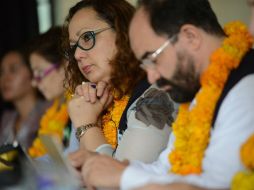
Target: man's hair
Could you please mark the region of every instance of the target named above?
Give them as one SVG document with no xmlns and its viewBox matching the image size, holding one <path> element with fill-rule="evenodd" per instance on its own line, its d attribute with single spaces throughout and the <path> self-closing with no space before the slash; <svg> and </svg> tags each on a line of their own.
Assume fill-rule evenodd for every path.
<svg viewBox="0 0 254 190">
<path fill-rule="evenodd" d="M 186 24 L 190 24 L 202 29 L 209 34 L 221 37 L 222 36 L 226 36 L 224 32 L 218 21 L 216 16 L 212 9 L 208 0 L 155 0 L 157 1 L 151 0 L 139 0 L 139 6 L 144 8 L 150 18 L 150 22 L 155 32 L 160 35 L 166 34 L 171 37 L 179 33 L 182 26 Z"/>
</svg>

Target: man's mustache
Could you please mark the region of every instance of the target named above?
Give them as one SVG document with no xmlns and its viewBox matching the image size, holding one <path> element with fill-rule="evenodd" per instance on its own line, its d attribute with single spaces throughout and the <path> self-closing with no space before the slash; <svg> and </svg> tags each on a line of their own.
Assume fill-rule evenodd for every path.
<svg viewBox="0 0 254 190">
<path fill-rule="evenodd" d="M 182 87 L 171 80 L 165 79 L 164 77 L 160 77 L 156 82 L 156 85 L 160 88 L 167 86 L 170 86 L 172 88 L 177 89 L 181 91 L 186 91 L 185 88 Z"/>
<path fill-rule="evenodd" d="M 166 79 L 162 77 L 156 81 L 156 85 L 160 88 L 167 86 L 170 86 L 171 88 L 167 90 L 166 90 L 174 101 L 178 103 L 184 103 L 192 101 L 192 100 L 195 96 L 197 92 L 200 87 L 199 85 L 194 87 L 193 89 L 189 89 L 185 87 L 183 87 L 178 84 L 177 84 L 171 80 Z"/>
</svg>

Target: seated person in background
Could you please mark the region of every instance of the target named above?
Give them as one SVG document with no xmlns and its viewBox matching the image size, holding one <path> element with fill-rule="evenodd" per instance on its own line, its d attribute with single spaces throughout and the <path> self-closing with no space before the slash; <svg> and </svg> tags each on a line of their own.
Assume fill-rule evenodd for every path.
<svg viewBox="0 0 254 190">
<path fill-rule="evenodd" d="M 11 103 L 4 101 L 2 96 L 1 89 L 0 87 L 0 109 L 1 107 L 0 112 L 0 121 L 2 117 L 2 115 L 6 109 L 11 108 L 13 108 L 13 105 Z"/>
<path fill-rule="evenodd" d="M 123 0 L 83 0 L 70 9 L 65 25 L 66 29 L 66 47 L 68 50 L 69 62 L 66 72 L 69 87 L 75 92 L 74 98 L 70 101 L 68 109 L 74 127 L 82 133 L 77 133 L 77 137 L 80 141 L 80 150 L 70 155 L 70 159 L 74 167 L 80 168 L 92 151 L 109 155 L 121 160 L 128 159 L 132 160 L 137 159 L 146 162 L 150 162 L 156 159 L 160 152 L 165 148 L 170 131 L 170 126 L 173 119 L 174 107 L 173 103 L 167 94 L 154 86 L 150 86 L 145 79 L 145 74 L 139 67 L 139 63 L 136 59 L 130 48 L 128 34 L 128 28 L 135 9 L 130 4 Z M 81 84 L 83 80 L 85 83 Z"/>
<path fill-rule="evenodd" d="M 65 74 L 64 70 L 66 63 L 66 61 L 60 49 L 61 47 L 61 41 L 62 31 L 61 27 L 50 28 L 46 33 L 42 34 L 33 40 L 30 45 L 29 56 L 31 67 L 33 71 L 34 76 L 33 83 L 45 97 L 48 100 L 53 102 L 51 106 L 45 113 L 42 118 L 40 123 L 41 125 L 38 134 L 42 134 L 51 135 L 58 137 L 63 143 L 64 147 L 68 147 L 69 143 L 70 135 L 70 122 L 69 117 L 67 111 L 67 105 L 68 95 L 65 91 L 63 84 Z M 33 146 L 29 150 L 29 154 L 33 157 L 40 157 L 46 154 L 46 151 L 39 138 L 38 138 L 33 142 Z"/>
<path fill-rule="evenodd" d="M 26 150 L 30 148 L 34 139 L 36 138 L 40 123 L 41 116 L 43 115 L 48 105 L 39 94 L 37 90 L 32 85 L 32 72 L 27 59 L 26 58 L 25 53 L 20 50 L 13 50 L 8 52 L 2 57 L 0 65 L 0 90 L 3 100 L 10 104 L 11 106 L 3 110 L 3 114 L 1 118 L 0 129 L 0 145 L 8 143 L 12 143 L 16 141 Z"/>
<path fill-rule="evenodd" d="M 158 1 L 150 0 L 142 0 L 130 26 L 130 42 L 137 58 L 143 61 L 142 67 L 147 71 L 149 81 L 159 85 L 170 94 L 173 100 L 182 104 L 179 109 L 178 116 L 172 126 L 173 130 L 166 149 L 161 153 L 158 160 L 151 164 L 146 164 L 139 161 L 133 161 L 128 165 L 101 155 L 97 155 L 87 160 L 82 169 L 83 178 L 88 186 L 110 188 L 132 189 L 153 183 L 163 185 L 168 184 L 166 189 L 187 189 L 192 185 L 210 189 L 229 189 L 232 178 L 235 172 L 243 168 L 239 155 L 241 145 L 254 131 L 254 115 L 253 111 L 254 103 L 254 52 L 251 48 L 253 40 L 247 29 L 243 24 L 236 22 L 226 25 L 224 32 L 219 23 L 207 0 L 162 0 Z M 181 186 L 180 181 L 185 187 Z"/>
</svg>

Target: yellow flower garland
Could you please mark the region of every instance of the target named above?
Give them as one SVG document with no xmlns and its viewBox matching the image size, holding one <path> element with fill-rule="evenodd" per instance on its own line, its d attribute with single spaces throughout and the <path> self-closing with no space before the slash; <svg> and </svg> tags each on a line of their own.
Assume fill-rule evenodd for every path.
<svg viewBox="0 0 254 190">
<path fill-rule="evenodd" d="M 251 47 L 253 40 L 246 27 L 241 22 L 234 22 L 227 25 L 224 29 L 228 37 L 223 41 L 222 46 L 213 53 L 210 60 L 210 63 L 207 69 L 201 76 L 201 89 L 195 97 L 196 103 L 190 111 L 190 104 L 184 104 L 180 106 L 178 116 L 176 120 L 173 124 L 173 132 L 176 138 L 173 151 L 169 154 L 168 158 L 171 165 L 171 172 L 183 175 L 194 174 L 200 174 L 202 171 L 202 160 L 209 141 L 212 120 L 216 104 L 220 96 L 231 70 L 238 67 L 242 58 Z"/>
<path fill-rule="evenodd" d="M 116 148 L 117 142 L 117 132 L 121 116 L 128 102 L 129 98 L 129 96 L 124 96 L 119 100 L 115 98 L 113 102 L 113 105 L 109 108 L 107 112 L 102 118 L 102 127 L 103 133 L 105 137 L 107 142 L 114 148 Z"/>
<path fill-rule="evenodd" d="M 246 142 L 242 147 L 241 150 L 241 159 L 243 163 L 247 170 L 247 171 L 238 172 L 234 177 L 232 181 L 231 188 L 233 190 L 253 190 L 254 188 L 254 133 Z"/>
<path fill-rule="evenodd" d="M 67 110 L 67 106 L 66 102 L 65 102 L 60 105 L 60 100 L 56 99 L 52 105 L 46 112 L 42 118 L 40 122 L 40 127 L 38 131 L 38 136 L 33 142 L 32 146 L 28 149 L 29 155 L 33 158 L 34 158 L 42 156 L 46 154 L 46 150 L 41 141 L 39 137 L 39 135 L 43 134 L 56 136 L 58 138 L 62 141 L 64 135 L 63 133 L 66 126 L 69 118 L 68 115 Z"/>
<path fill-rule="evenodd" d="M 246 168 L 252 171 L 254 171 L 254 133 L 246 142 L 242 147 L 241 150 L 241 159 L 244 164 Z M 254 185 L 253 186 L 254 188 Z"/>
</svg>

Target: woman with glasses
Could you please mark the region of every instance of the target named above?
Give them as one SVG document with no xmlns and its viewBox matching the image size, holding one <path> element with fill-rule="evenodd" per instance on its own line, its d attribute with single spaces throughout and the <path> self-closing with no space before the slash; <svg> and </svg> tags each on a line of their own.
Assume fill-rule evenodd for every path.
<svg viewBox="0 0 254 190">
<path fill-rule="evenodd" d="M 130 21 L 135 10 L 130 4 L 123 0 L 83 0 L 71 8 L 65 22 L 65 36 L 64 45 L 69 61 L 66 71 L 66 81 L 68 86 L 74 94 L 68 108 L 73 125 L 76 130 L 76 136 L 80 144 L 80 150 L 69 155 L 73 167 L 79 168 L 85 161 L 89 157 L 95 152 L 106 154 L 114 157 L 120 160 L 127 159 L 132 160 L 137 159 L 147 162 L 151 162 L 156 159 L 160 152 L 165 148 L 170 131 L 169 127 L 173 119 L 172 113 L 174 112 L 173 104 L 169 97 L 163 92 L 148 84 L 145 79 L 145 74 L 139 67 L 139 62 L 135 57 L 131 50 L 128 35 L 128 29 Z"/>
<path fill-rule="evenodd" d="M 39 94 L 37 90 L 33 87 L 31 83 L 32 79 L 32 72 L 27 59 L 24 52 L 18 49 L 16 49 L 8 52 L 2 57 L 0 67 L 0 90 L 2 99 L 9 105 L 3 110 L 3 114 L 1 118 L 0 129 L 0 145 L 12 143 L 17 142 L 26 150 L 30 148 L 34 139 L 36 138 L 40 120 L 48 105 Z"/>
<path fill-rule="evenodd" d="M 33 83 L 40 91 L 44 95 L 46 99 L 53 102 L 52 104 L 42 117 L 38 134 L 42 134 L 51 135 L 58 137 L 63 143 L 64 147 L 67 147 L 69 143 L 70 133 L 70 122 L 69 117 L 67 111 L 67 104 L 68 96 L 64 89 L 63 82 L 65 75 L 64 69 L 66 62 L 66 60 L 60 50 L 61 45 L 61 41 L 62 31 L 61 27 L 54 27 L 45 33 L 40 35 L 31 42 L 30 46 L 30 50 L 29 57 L 34 76 L 33 79 Z M 46 152 L 39 138 L 38 138 L 33 142 L 33 146 L 29 150 L 29 154 L 33 157 L 40 157 L 47 153 Z"/>
</svg>

